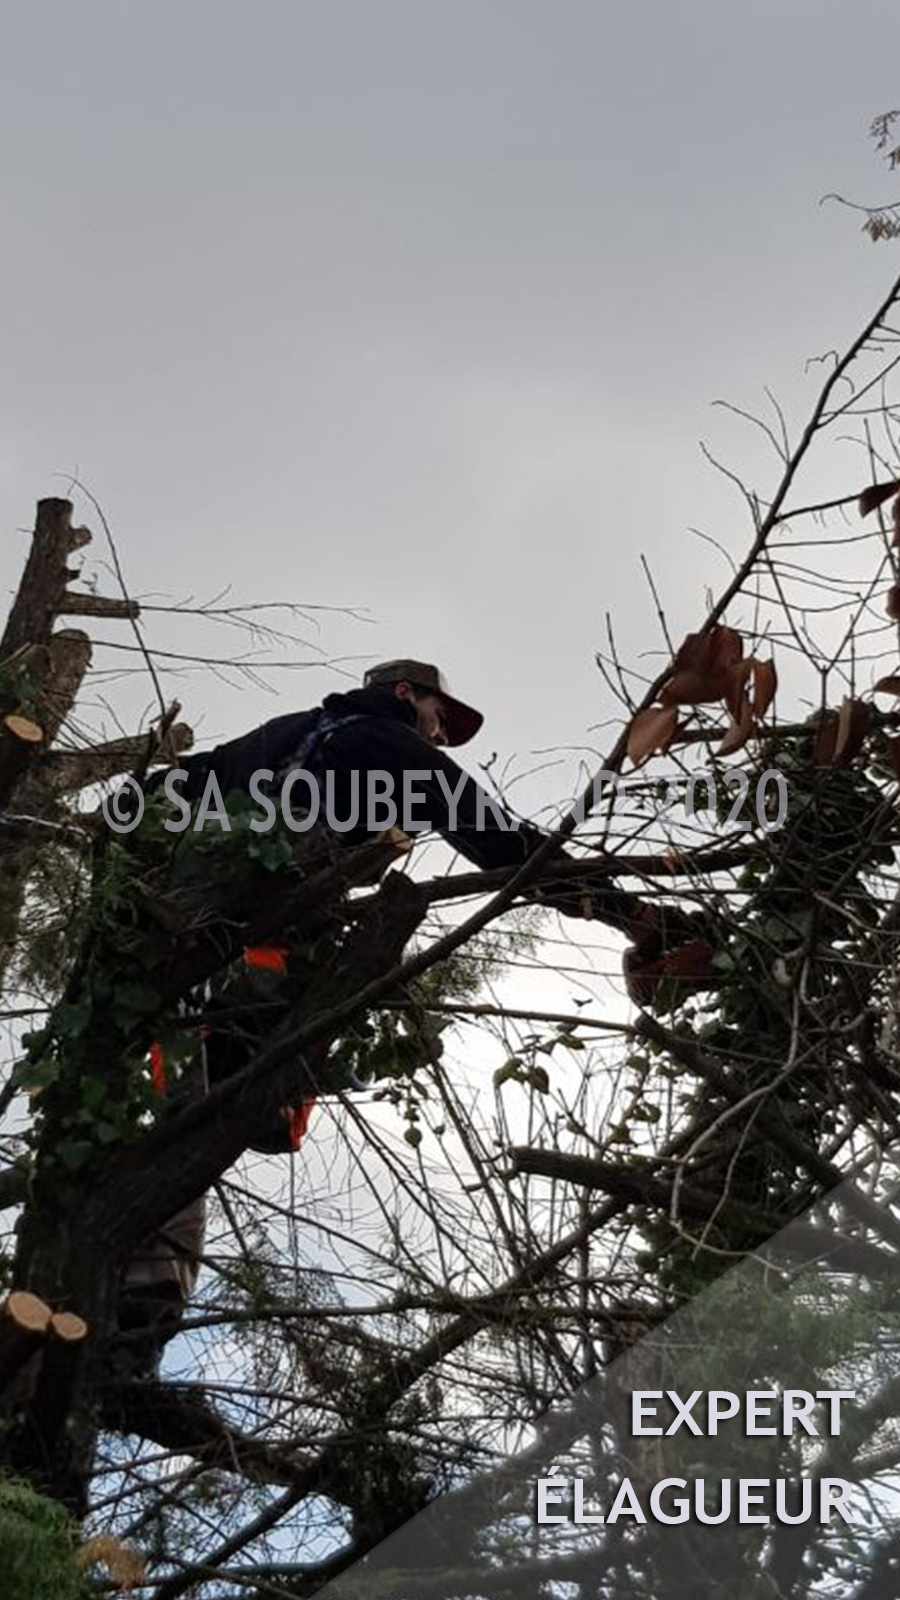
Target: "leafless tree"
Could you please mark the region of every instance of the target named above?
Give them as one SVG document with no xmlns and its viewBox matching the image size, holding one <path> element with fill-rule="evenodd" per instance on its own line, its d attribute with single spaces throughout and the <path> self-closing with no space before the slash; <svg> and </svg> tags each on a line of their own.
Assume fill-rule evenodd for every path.
<svg viewBox="0 0 900 1600">
<path fill-rule="evenodd" d="M 87 539 L 64 501 L 40 502 L 32 550 L 0 649 L 3 931 L 10 1024 L 37 1013 L 3 1093 L 8 1122 L 0 1196 L 18 1217 L 0 1345 L 2 1464 L 77 1512 L 98 1553 L 135 1549 L 145 1563 L 137 1591 L 159 1600 L 180 1596 L 352 1594 L 357 1562 L 444 1492 L 495 1471 L 498 1497 L 473 1509 L 465 1543 L 437 1534 L 432 1566 L 393 1582 L 392 1594 L 679 1595 L 696 1591 L 696 1549 L 680 1534 L 683 1562 L 644 1528 L 532 1550 L 522 1486 L 550 1459 L 587 1449 L 588 1475 L 602 1487 L 631 1447 L 613 1383 L 601 1422 L 553 1442 L 534 1428 L 586 1385 L 670 1359 L 671 1334 L 704 1307 L 730 1305 L 731 1266 L 758 1261 L 767 1241 L 787 1227 L 778 1267 L 792 1282 L 772 1319 L 827 1318 L 834 1338 L 814 1359 L 823 1374 L 857 1362 L 867 1406 L 839 1465 L 875 1492 L 897 1467 L 897 1383 L 885 1366 L 900 1229 L 891 1152 L 897 1112 L 897 843 L 900 478 L 897 449 L 898 281 L 848 349 L 811 370 L 819 391 L 796 434 L 778 406 L 756 419 L 778 464 L 765 494 L 728 472 L 750 521 L 743 551 L 716 535 L 729 577 L 682 643 L 671 641 L 663 581 L 650 581 L 664 664 L 651 682 L 610 647 L 597 661 L 619 708 L 619 732 L 598 766 L 622 779 L 617 804 L 591 780 L 538 851 L 516 872 L 428 872 L 383 839 L 333 857 L 305 835 L 279 866 L 235 849 L 172 848 L 151 824 L 124 845 L 71 798 L 123 772 L 172 759 L 191 736 L 162 692 L 151 732 L 87 744 L 75 734 L 92 641 L 59 619 L 87 614 L 136 626 L 147 672 L 156 665 L 135 600 L 80 594 L 68 564 Z M 317 942 L 317 959 L 249 1066 L 201 1100 L 155 1097 L 145 1063 L 153 1039 L 197 1034 L 204 984 L 229 968 L 245 945 L 285 937 Z M 161 1382 L 116 1379 L 115 1286 L 126 1255 L 180 1206 L 211 1187 L 218 1198 L 202 1289 Z M 822 1529 L 744 1540 L 709 1592 L 753 1595 L 874 1594 L 896 1559 L 896 1535 L 880 1513 L 853 1551 Z M 580 977 L 619 951 L 624 931 L 631 1011 L 583 995 L 556 1011 L 509 1002 L 509 976 L 524 965 Z M 253 1159 L 254 1132 L 285 1103 L 314 1092 L 325 1097 L 302 1163 Z M 614 878 L 663 910 L 643 928 L 604 921 L 597 889 Z M 346 1091 L 348 1061 L 372 1073 L 367 1096 Z M 504 1492 L 502 1462 L 520 1450 L 519 1478 Z M 636 1482 L 667 1463 L 631 1457 Z M 550 919 L 565 884 L 575 918 Z"/>
</svg>

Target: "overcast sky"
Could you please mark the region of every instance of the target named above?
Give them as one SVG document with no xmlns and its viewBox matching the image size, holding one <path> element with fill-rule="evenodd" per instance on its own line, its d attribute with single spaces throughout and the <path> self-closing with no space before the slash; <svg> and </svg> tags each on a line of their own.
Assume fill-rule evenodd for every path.
<svg viewBox="0 0 900 1600">
<path fill-rule="evenodd" d="M 897 271 L 900 249 L 868 243 L 854 214 L 819 200 L 832 189 L 870 204 L 898 193 L 866 136 L 871 117 L 900 103 L 898 0 L 227 0 L 83 0 L 70 4 L 5 3 L 0 43 L 0 594 L 17 584 L 37 497 L 66 491 L 62 473 L 78 470 L 110 517 L 131 591 L 207 599 L 230 583 L 234 598 L 367 606 L 371 622 L 322 617 L 318 645 L 330 657 L 430 656 L 488 715 L 468 764 L 499 754 L 527 771 L 543 748 L 612 742 L 587 730 L 615 712 L 593 660 L 611 610 L 626 660 L 659 644 L 638 554 L 647 552 L 677 636 L 699 621 L 706 586 L 722 584 L 724 562 L 686 530 L 700 524 L 737 552 L 747 544 L 744 511 L 699 457 L 702 436 L 765 493 L 773 473 L 753 433 L 710 405 L 720 395 L 753 410 L 768 383 L 802 421 L 806 359 L 853 338 Z M 272 672 L 279 696 L 198 676 L 163 680 L 205 741 L 228 737 L 349 681 L 332 671 Z M 547 944 L 556 977 L 526 969 L 516 975 L 531 1003 L 568 1005 L 575 952 Z M 229 644 L 217 631 L 147 619 L 150 642 L 220 654 Z M 531 815 L 572 783 L 564 770 L 524 779 L 512 798 Z M 604 1003 L 625 1006 L 613 937 L 602 929 L 588 971 L 614 975 Z M 466 1032 L 454 1072 L 482 1082 L 486 1043 Z M 125 720 L 153 697 L 135 681 L 106 689 Z M 97 648 L 104 669 L 133 659 Z M 325 1111 L 316 1138 L 329 1159 Z M 855 488 L 840 468 L 833 492 Z"/>
<path fill-rule="evenodd" d="M 755 442 L 709 404 L 721 394 L 752 408 L 770 383 L 798 417 L 804 360 L 853 335 L 897 269 L 897 247 L 870 245 L 852 213 L 818 201 L 830 189 L 870 203 L 896 191 L 865 135 L 872 116 L 900 102 L 897 0 L 679 0 L 679 4 L 607 0 L 262 0 L 80 0 L 79 5 L 4 6 L 1 97 L 0 583 L 14 587 L 36 497 L 65 490 L 56 473 L 76 468 L 105 505 L 132 590 L 208 597 L 229 581 L 237 597 L 368 606 L 372 623 L 324 619 L 319 643 L 332 656 L 429 655 L 489 714 L 472 760 L 576 741 L 611 709 L 592 660 L 610 608 L 630 658 L 657 639 L 637 553 L 650 557 L 678 632 L 690 626 L 722 564 L 685 529 L 700 523 L 741 548 L 742 514 L 698 457 L 701 435 L 750 470 L 761 460 Z M 321 672 L 272 675 L 283 698 L 185 679 L 186 714 L 210 737 L 229 736 L 282 709 L 311 702 L 339 680 Z M 537 800 L 525 784 L 515 797 L 525 811 Z"/>
</svg>

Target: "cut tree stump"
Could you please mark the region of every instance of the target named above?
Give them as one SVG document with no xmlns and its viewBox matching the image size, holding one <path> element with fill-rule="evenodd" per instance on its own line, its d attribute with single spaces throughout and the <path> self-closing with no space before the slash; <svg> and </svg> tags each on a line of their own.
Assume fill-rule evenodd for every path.
<svg viewBox="0 0 900 1600">
<path fill-rule="evenodd" d="M 33 1293 L 19 1290 L 11 1292 L 0 1310 L 0 1391 L 5 1387 L 42 1344 L 50 1326 L 53 1314 L 50 1307 Z"/>
<path fill-rule="evenodd" d="M 7 731 L 18 739 L 28 743 L 38 743 L 44 740 L 44 733 L 41 727 L 30 719 L 15 713 L 11 713 L 3 718 L 3 724 Z"/>
<path fill-rule="evenodd" d="M 67 1344 L 74 1344 L 80 1342 L 87 1336 L 88 1326 L 84 1319 L 72 1312 L 58 1312 L 50 1315 L 48 1331 L 50 1336 Z"/>
<path fill-rule="evenodd" d="M 2 1308 L 3 1320 L 9 1320 L 18 1329 L 27 1334 L 43 1335 L 47 1331 L 53 1314 L 49 1306 L 37 1296 L 28 1291 L 18 1290 L 10 1293 Z"/>
</svg>

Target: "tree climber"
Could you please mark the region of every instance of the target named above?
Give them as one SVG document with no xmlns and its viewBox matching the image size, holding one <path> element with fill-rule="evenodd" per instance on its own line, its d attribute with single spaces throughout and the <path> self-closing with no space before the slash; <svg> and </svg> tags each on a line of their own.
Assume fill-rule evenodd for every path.
<svg viewBox="0 0 900 1600">
<path fill-rule="evenodd" d="M 388 827 L 386 819 L 372 826 L 372 780 L 378 806 L 391 794 L 406 832 L 437 832 L 479 868 L 519 867 L 547 837 L 532 824 L 513 818 L 443 751 L 467 743 L 482 726 L 482 714 L 453 695 L 436 665 L 402 658 L 369 669 L 361 688 L 327 695 L 321 706 L 277 717 L 248 734 L 183 760 L 170 789 L 191 803 L 215 790 L 216 804 L 235 791 L 280 800 L 287 780 L 294 805 L 297 796 L 289 774 L 304 771 L 308 788 L 328 797 L 329 815 L 341 824 L 333 835 L 341 846 L 359 844 Z M 204 1201 L 193 1202 L 134 1254 L 125 1271 L 120 1297 L 120 1329 L 146 1332 L 144 1369 L 152 1371 L 164 1344 L 171 1338 L 196 1282 L 204 1233 Z M 667 908 L 666 912 L 609 882 L 589 887 L 561 879 L 540 890 L 540 902 L 570 916 L 595 917 L 627 933 L 637 947 L 627 953 L 626 972 L 633 991 L 636 966 L 652 971 L 666 945 L 694 936 L 689 917 Z M 212 1085 L 245 1065 L 266 1035 L 257 1020 L 256 1028 L 207 1028 L 203 1046 L 203 1079 Z M 269 946 L 245 951 L 245 971 L 218 990 L 218 1001 L 227 995 L 229 1014 L 246 1005 L 249 1016 L 271 973 L 287 973 L 292 952 Z M 271 1153 L 298 1149 L 313 1103 L 307 1100 L 272 1130 L 255 1131 L 249 1147 Z M 148 787 L 158 789 L 168 775 L 158 772 Z"/>
</svg>

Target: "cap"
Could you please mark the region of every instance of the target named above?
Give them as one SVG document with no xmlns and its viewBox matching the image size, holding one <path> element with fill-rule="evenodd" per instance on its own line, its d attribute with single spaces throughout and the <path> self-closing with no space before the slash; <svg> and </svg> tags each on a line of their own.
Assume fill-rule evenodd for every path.
<svg viewBox="0 0 900 1600">
<path fill-rule="evenodd" d="M 416 688 L 424 689 L 441 697 L 445 710 L 447 745 L 458 746 L 470 740 L 479 730 L 483 722 L 483 714 L 454 696 L 443 673 L 436 665 L 412 659 L 398 659 L 376 665 L 366 672 L 363 682 L 365 687 L 380 684 L 386 685 L 408 680 Z"/>
</svg>

